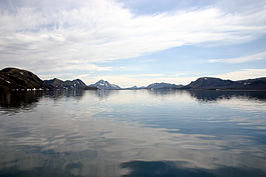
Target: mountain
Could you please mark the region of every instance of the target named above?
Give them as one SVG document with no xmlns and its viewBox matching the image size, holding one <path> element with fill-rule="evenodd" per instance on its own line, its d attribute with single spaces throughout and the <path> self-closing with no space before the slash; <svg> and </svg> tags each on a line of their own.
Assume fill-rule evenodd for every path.
<svg viewBox="0 0 266 177">
<path fill-rule="evenodd" d="M 146 89 L 146 87 L 144 86 L 139 87 L 135 86 L 131 86 L 133 87 L 123 88 L 125 90 L 133 90 Z"/>
<path fill-rule="evenodd" d="M 234 81 L 228 80 L 223 80 L 219 78 L 207 77 L 201 77 L 203 78 L 199 78 L 195 81 L 193 81 L 189 84 L 182 88 L 195 89 L 218 89 L 231 87 L 234 83 Z"/>
<path fill-rule="evenodd" d="M 71 80 L 66 80 L 65 83 L 66 87 L 76 88 L 81 89 L 85 89 L 87 86 L 84 82 L 79 79 L 77 79 L 70 81 Z"/>
<path fill-rule="evenodd" d="M 44 82 L 49 85 L 56 89 L 86 89 L 87 87 L 86 85 L 82 80 L 78 79 L 70 81 L 70 80 L 63 81 L 59 79 L 55 78 L 50 80 L 45 80 Z M 96 87 L 95 89 L 97 89 Z"/>
<path fill-rule="evenodd" d="M 80 79 L 63 81 L 55 78 L 50 80 L 43 81 L 36 75 L 29 71 L 11 67 L 0 70 L 0 90 L 10 90 L 17 89 L 21 90 L 32 89 L 78 89 L 95 90 L 99 89 L 110 90 L 115 90 L 122 89 L 117 85 L 108 83 L 108 81 L 100 80 L 94 84 L 88 86 L 83 82 Z M 166 83 L 155 83 L 151 84 L 146 87 L 137 87 L 135 86 L 127 89 L 179 89 L 210 90 L 214 90 L 218 89 L 225 90 L 266 90 L 266 77 L 251 79 L 235 81 L 229 80 L 224 80 L 219 78 L 207 77 L 201 77 L 196 80 L 185 86 Z"/>
<path fill-rule="evenodd" d="M 265 90 L 266 90 L 266 77 L 261 77 L 263 78 L 250 79 L 237 81 L 235 82 L 243 87 L 241 88 L 250 89 Z"/>
<path fill-rule="evenodd" d="M 148 89 L 175 89 L 183 87 L 183 85 L 179 85 L 166 83 L 161 82 L 163 83 L 155 83 L 151 84 L 146 87 Z"/>
<path fill-rule="evenodd" d="M 207 77 L 204 77 L 200 78 L 195 81 L 193 81 L 189 84 L 181 88 L 186 89 L 230 89 L 250 90 L 265 90 L 266 88 L 266 77 L 262 78 L 252 79 L 236 81 L 228 80 L 224 80 L 219 78 Z"/>
<path fill-rule="evenodd" d="M 134 89 L 132 90 L 137 89 L 139 88 L 136 86 L 134 86 L 127 89 Z"/>
<path fill-rule="evenodd" d="M 108 81 L 100 80 L 94 84 L 89 85 L 89 87 L 96 87 L 103 90 L 116 90 L 121 89 L 118 85 L 112 84 L 111 85 Z"/>
<path fill-rule="evenodd" d="M 51 88 L 51 86 L 50 86 L 43 81 L 36 75 L 29 71 L 24 70 L 16 68 L 5 68 L 0 71 L 0 88 L 1 90 L 18 89 L 44 89 Z"/>
<path fill-rule="evenodd" d="M 60 80 L 61 79 L 53 78 L 55 79 L 48 80 L 44 80 L 45 83 L 55 88 L 64 88 L 64 81 Z"/>
<path fill-rule="evenodd" d="M 41 80 L 38 76 L 29 71 L 16 68 L 5 68 L 0 71 L 0 90 L 10 90 L 17 89 L 21 90 L 32 89 L 66 89 L 64 88 L 71 89 L 81 89 L 92 90 L 96 90 L 99 88 L 86 86 L 84 82 L 79 79 L 78 79 L 71 81 L 70 80 L 64 81 L 55 78 L 50 80 L 44 80 L 46 81 Z"/>
</svg>

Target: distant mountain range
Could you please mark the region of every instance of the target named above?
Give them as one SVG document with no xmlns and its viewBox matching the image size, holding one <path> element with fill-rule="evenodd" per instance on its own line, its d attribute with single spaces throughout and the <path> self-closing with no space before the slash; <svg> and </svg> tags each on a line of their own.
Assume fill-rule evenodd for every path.
<svg viewBox="0 0 266 177">
<path fill-rule="evenodd" d="M 71 88 L 85 89 L 87 87 L 85 83 L 79 79 L 77 79 L 72 81 L 68 80 L 66 81 L 59 80 L 61 79 L 53 78 L 55 79 L 48 80 L 44 80 L 45 83 L 52 86 L 57 89 L 73 89 Z"/>
<path fill-rule="evenodd" d="M 0 71 L 0 90 L 26 90 L 59 89 L 80 89 L 95 90 L 99 89 L 104 90 L 117 90 L 122 89 L 117 85 L 109 83 L 108 81 L 100 80 L 94 84 L 86 85 L 83 81 L 79 79 L 63 81 L 59 79 L 55 78 L 50 80 L 42 80 L 36 75 L 29 71 L 24 70 L 16 68 L 5 68 Z M 125 88 L 130 90 L 143 89 L 179 89 L 202 90 L 266 90 L 266 77 L 236 81 L 228 80 L 224 80 L 219 78 L 207 77 L 202 77 L 194 81 L 189 84 L 185 86 L 167 83 L 154 83 L 149 85 L 145 87 L 135 87 Z"/>
<path fill-rule="evenodd" d="M 145 88 L 148 89 L 176 89 L 184 87 L 182 86 L 184 85 L 180 85 L 165 83 L 154 83 L 149 85 Z"/>
<path fill-rule="evenodd" d="M 207 77 L 204 77 L 200 78 L 181 88 L 186 89 L 206 89 L 211 90 L 215 89 L 228 90 L 266 90 L 266 77 L 258 78 L 254 79 L 250 79 L 237 81 L 227 80 L 223 80 L 219 78 Z"/>
<path fill-rule="evenodd" d="M 99 88 L 91 86 L 87 86 L 82 80 L 78 79 L 73 80 L 71 81 L 69 80 L 63 81 L 59 79 L 55 78 L 54 79 L 48 80 L 44 80 L 44 82 L 50 86 L 51 86 L 55 89 L 79 89 L 92 90 L 96 90 Z"/>
<path fill-rule="evenodd" d="M 91 89 L 96 90 L 99 88 L 86 86 L 86 84 L 79 79 L 77 79 L 72 81 L 66 80 L 68 81 L 63 81 L 55 78 L 50 80 L 42 80 L 36 75 L 29 71 L 24 70 L 16 68 L 6 68 L 0 71 L 0 90 L 36 90 L 57 89 Z"/>
</svg>

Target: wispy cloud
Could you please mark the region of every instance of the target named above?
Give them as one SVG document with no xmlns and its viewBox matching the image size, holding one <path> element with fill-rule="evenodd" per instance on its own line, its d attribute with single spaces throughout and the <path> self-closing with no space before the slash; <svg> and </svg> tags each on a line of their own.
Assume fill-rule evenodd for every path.
<svg viewBox="0 0 266 177">
<path fill-rule="evenodd" d="M 253 78 L 266 77 L 266 69 L 242 69 L 240 70 L 226 73 L 222 74 L 216 75 L 214 76 L 217 77 L 224 79 L 237 80 L 252 79 Z"/>
<path fill-rule="evenodd" d="M 235 58 L 223 59 L 212 59 L 208 60 L 208 62 L 213 63 L 219 63 L 217 62 L 226 63 L 241 63 L 254 61 L 261 60 L 265 60 L 266 58 L 266 50 L 265 52 L 261 52 L 256 54 L 240 57 Z"/>
<path fill-rule="evenodd" d="M 28 1 L 21 1 L 0 9 L 0 67 L 11 66 L 23 67 L 36 71 L 44 70 L 48 71 L 85 68 L 89 70 L 110 70 L 110 68 L 103 68 L 91 64 L 93 63 L 135 57 L 173 47 L 191 44 L 197 44 L 206 42 L 239 43 L 256 38 L 266 33 L 266 6 L 257 11 L 252 13 L 233 13 L 225 12 L 217 7 L 213 7 L 186 11 L 178 11 L 170 13 L 163 13 L 155 15 L 139 15 L 134 14 L 121 3 L 110 0 L 93 0 L 85 1 L 81 0 L 71 1 L 58 0 L 34 1 Z"/>
</svg>

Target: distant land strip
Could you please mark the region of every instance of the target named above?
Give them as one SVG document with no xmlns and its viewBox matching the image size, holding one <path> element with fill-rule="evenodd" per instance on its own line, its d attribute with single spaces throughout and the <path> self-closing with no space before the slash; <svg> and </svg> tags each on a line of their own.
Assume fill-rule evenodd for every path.
<svg viewBox="0 0 266 177">
<path fill-rule="evenodd" d="M 109 83 L 108 81 L 100 80 L 94 84 L 86 85 L 83 81 L 79 79 L 62 81 L 62 80 L 56 78 L 49 80 L 42 80 L 36 75 L 29 71 L 16 68 L 7 67 L 1 70 L 0 73 L 0 90 L 3 91 L 10 91 L 8 90 L 17 91 L 45 90 L 62 89 L 71 89 L 94 90 L 121 90 L 154 89 L 184 89 L 207 90 L 266 90 L 266 77 L 257 78 L 253 79 L 239 80 L 240 81 L 224 80 L 219 78 L 209 77 L 201 77 L 187 85 L 179 85 L 167 83 L 154 83 L 147 86 L 139 87 L 135 86 L 128 88 L 122 88 L 117 85 Z"/>
</svg>

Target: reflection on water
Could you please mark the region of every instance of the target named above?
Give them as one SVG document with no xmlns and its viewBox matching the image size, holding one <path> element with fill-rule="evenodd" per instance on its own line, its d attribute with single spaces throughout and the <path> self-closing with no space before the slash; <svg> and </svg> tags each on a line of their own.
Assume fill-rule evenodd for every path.
<svg viewBox="0 0 266 177">
<path fill-rule="evenodd" d="M 186 167 L 187 162 L 180 162 L 158 161 L 153 162 L 139 161 L 133 161 L 131 162 L 127 162 L 122 164 L 121 167 L 124 168 L 128 168 L 130 169 L 130 173 L 122 176 L 125 177 L 163 177 L 167 176 L 196 177 L 216 177 L 221 176 L 232 177 L 239 176 L 243 177 L 260 176 L 264 176 L 265 174 L 266 173 L 258 169 L 251 169 L 231 167 L 221 167 L 216 169 L 212 169 L 192 168 Z"/>
<path fill-rule="evenodd" d="M 23 109 L 29 107 L 27 106 L 33 105 L 38 102 L 41 97 L 45 96 L 50 98 L 59 99 L 65 97 L 73 97 L 77 99 L 80 99 L 83 95 L 84 90 L 55 90 L 51 91 L 23 91 L 19 92 L 15 91 L 6 93 L 0 93 L 0 106 L 4 108 L 19 108 Z"/>
<path fill-rule="evenodd" d="M 14 107 L 15 108 L 20 108 L 29 107 L 35 103 L 39 101 L 39 99 L 41 96 L 42 95 L 41 92 L 12 92 L 10 93 L 0 94 L 0 106 L 3 107 L 10 108 Z"/>
<path fill-rule="evenodd" d="M 231 91 L 217 90 L 219 91 L 211 90 L 179 90 L 163 89 L 159 89 L 157 90 L 148 90 L 149 93 L 153 95 L 161 96 L 178 94 L 182 94 L 187 93 L 191 95 L 191 97 L 193 97 L 197 99 L 199 101 L 203 101 L 207 102 L 212 101 L 217 101 L 223 99 L 230 99 L 233 97 L 240 97 L 248 99 L 254 99 L 259 100 L 266 101 L 266 92 L 264 91 Z"/>
<path fill-rule="evenodd" d="M 190 176 L 249 177 L 266 176 L 266 105 L 265 92 L 189 91 L 161 90 L 154 91 L 144 90 L 98 91 L 58 91 L 51 92 L 13 92 L 6 94 L 0 94 L 0 176 L 60 176 L 64 177 L 83 176 L 103 177 L 108 176 L 138 177 L 147 176 L 159 177 L 164 176 Z"/>
<path fill-rule="evenodd" d="M 243 98 L 250 99 L 254 99 L 259 100 L 266 101 L 266 92 L 264 91 L 246 91 L 248 92 L 242 91 L 218 91 L 198 90 L 190 90 L 192 91 L 188 91 L 191 95 L 193 97 L 200 101 L 215 101 L 223 99 L 230 99 L 233 97 Z"/>
</svg>

